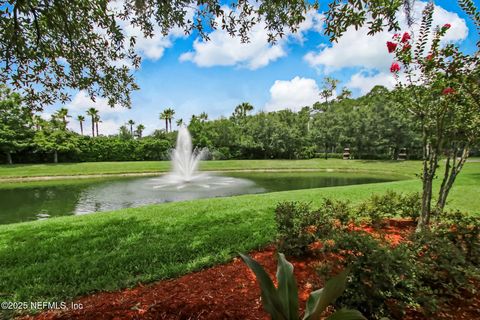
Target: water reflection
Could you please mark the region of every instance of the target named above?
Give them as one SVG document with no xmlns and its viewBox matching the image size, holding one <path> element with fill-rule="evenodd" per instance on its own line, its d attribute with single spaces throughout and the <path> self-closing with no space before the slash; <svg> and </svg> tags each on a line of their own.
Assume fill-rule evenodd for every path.
<svg viewBox="0 0 480 320">
<path fill-rule="evenodd" d="M 0 224 L 40 219 L 45 219 L 56 216 L 88 213 L 114 210 L 124 208 L 136 207 L 148 204 L 189 200 L 203 198 L 220 197 L 236 195 L 288 190 L 313 188 L 390 181 L 397 179 L 395 177 L 364 175 L 347 173 L 303 172 L 251 173 L 231 173 L 223 180 L 233 182 L 216 187 L 204 187 L 200 184 L 186 184 L 181 190 L 168 188 L 158 188 L 158 179 L 150 177 L 124 178 L 118 178 L 100 181 L 83 181 L 78 184 L 61 186 L 39 187 L 26 187 L 0 190 Z"/>
</svg>

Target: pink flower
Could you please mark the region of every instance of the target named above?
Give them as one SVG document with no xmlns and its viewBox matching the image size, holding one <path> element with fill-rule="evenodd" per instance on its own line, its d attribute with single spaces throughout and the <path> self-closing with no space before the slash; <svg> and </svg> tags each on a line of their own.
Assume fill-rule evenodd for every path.
<svg viewBox="0 0 480 320">
<path fill-rule="evenodd" d="M 404 52 L 409 50 L 410 48 L 411 50 L 411 45 L 407 43 L 407 45 L 406 43 L 402 49 L 403 52 L 404 50 Z"/>
<path fill-rule="evenodd" d="M 448 87 L 446 88 L 442 91 L 443 96 L 444 95 L 446 95 L 455 94 L 456 92 L 453 88 L 449 87 Z"/>
<path fill-rule="evenodd" d="M 397 62 L 393 62 L 390 68 L 390 70 L 392 73 L 396 73 L 400 71 L 400 66 Z"/>
<path fill-rule="evenodd" d="M 397 44 L 389 41 L 387 43 L 388 52 L 390 53 L 394 52 L 397 46 Z"/>
<path fill-rule="evenodd" d="M 406 42 L 411 39 L 411 37 L 409 33 L 407 32 L 405 32 L 402 37 L 401 42 L 405 43 Z"/>
<path fill-rule="evenodd" d="M 426 59 L 427 61 L 431 61 L 433 58 L 433 53 L 432 55 L 431 53 L 427 55 Z"/>
<path fill-rule="evenodd" d="M 447 30 L 451 28 L 451 24 L 447 23 L 448 24 L 443 25 L 442 29 Z"/>
</svg>

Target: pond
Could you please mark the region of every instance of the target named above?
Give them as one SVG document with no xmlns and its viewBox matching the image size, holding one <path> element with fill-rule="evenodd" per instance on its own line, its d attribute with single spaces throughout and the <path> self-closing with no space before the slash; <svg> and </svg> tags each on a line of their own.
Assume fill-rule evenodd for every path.
<svg viewBox="0 0 480 320">
<path fill-rule="evenodd" d="M 226 185 L 214 187 L 197 185 L 176 190 L 164 189 L 156 183 L 157 179 L 153 177 L 122 177 L 95 179 L 81 179 L 65 181 L 34 182 L 23 185 L 16 184 L 10 188 L 5 184 L 0 190 L 0 224 L 4 224 L 49 218 L 54 216 L 77 215 L 135 207 L 150 204 L 207 198 L 302 189 L 384 182 L 398 180 L 399 177 L 382 175 L 350 173 L 311 172 L 236 172 L 219 174 L 225 177 Z"/>
</svg>

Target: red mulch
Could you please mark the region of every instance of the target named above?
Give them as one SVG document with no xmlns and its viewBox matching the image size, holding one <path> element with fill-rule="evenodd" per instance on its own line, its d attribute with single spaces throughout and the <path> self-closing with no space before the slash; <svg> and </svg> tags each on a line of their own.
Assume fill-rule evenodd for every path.
<svg viewBox="0 0 480 320">
<path fill-rule="evenodd" d="M 269 319 L 268 315 L 263 311 L 260 299 L 260 290 L 253 274 L 239 258 L 235 258 L 232 262 L 210 268 L 175 279 L 157 282 L 150 285 L 138 285 L 136 288 L 113 292 L 102 292 L 82 297 L 74 302 L 84 305 L 82 310 L 47 311 L 32 317 L 23 318 L 40 320 L 51 319 L 191 319 Z M 300 298 L 300 307 L 303 308 L 310 292 L 323 285 L 315 271 L 318 261 L 314 258 L 290 259 L 295 268 L 294 272 L 298 283 Z M 451 301 L 435 316 L 429 319 L 448 320 L 480 319 L 480 295 Z M 411 221 L 390 221 L 388 226 L 383 228 L 381 234 L 394 245 L 403 240 L 405 236 L 413 230 L 413 225 Z M 270 246 L 261 251 L 250 253 L 250 255 L 266 268 L 267 272 L 272 276 L 276 273 L 276 256 L 274 247 Z M 420 313 L 411 310 L 404 320 L 427 320 Z M 367 231 L 374 231 L 365 226 L 361 227 Z"/>
</svg>

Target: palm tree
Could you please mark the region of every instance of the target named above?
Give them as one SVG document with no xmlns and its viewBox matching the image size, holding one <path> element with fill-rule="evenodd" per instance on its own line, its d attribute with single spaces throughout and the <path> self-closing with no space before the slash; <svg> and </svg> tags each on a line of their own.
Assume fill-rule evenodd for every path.
<svg viewBox="0 0 480 320">
<path fill-rule="evenodd" d="M 166 113 L 167 121 L 168 119 L 169 127 L 170 131 L 172 131 L 172 120 L 174 117 L 175 111 L 171 108 L 167 108 L 164 112 Z"/>
<path fill-rule="evenodd" d="M 91 118 L 92 138 L 93 137 L 95 136 L 95 117 L 97 117 L 99 112 L 98 110 L 92 107 L 87 110 L 87 116 L 88 114 Z"/>
<path fill-rule="evenodd" d="M 62 120 L 64 127 L 65 129 L 68 123 L 67 118 L 68 118 L 72 117 L 68 114 L 69 112 L 67 108 L 59 108 L 61 109 L 57 110 L 54 116 L 58 119 Z"/>
<path fill-rule="evenodd" d="M 181 118 L 179 118 L 176 122 L 177 127 L 179 127 L 183 125 L 183 119 Z"/>
<path fill-rule="evenodd" d="M 208 120 L 208 114 L 206 112 L 202 112 L 198 117 L 198 119 L 202 121 L 203 122 L 207 120 Z"/>
<path fill-rule="evenodd" d="M 145 126 L 141 124 L 139 124 L 136 129 L 135 132 L 138 138 L 141 138 L 142 136 L 143 131 L 145 128 Z"/>
<path fill-rule="evenodd" d="M 129 119 L 127 123 L 130 127 L 130 133 L 133 138 L 133 126 L 135 123 L 134 121 L 130 119 L 130 121 Z"/>
<path fill-rule="evenodd" d="M 100 116 L 98 115 L 96 115 L 94 119 L 96 128 L 96 135 L 98 138 L 99 134 L 99 123 L 103 121 L 100 120 Z"/>
<path fill-rule="evenodd" d="M 77 117 L 77 121 L 78 121 L 80 125 L 81 135 L 83 135 L 83 122 L 85 121 L 85 117 L 81 115 L 78 115 Z"/>
<path fill-rule="evenodd" d="M 234 111 L 234 116 L 242 117 L 246 117 L 246 116 L 249 112 L 253 110 L 254 107 L 249 103 L 247 102 L 243 102 L 236 107 Z"/>
<path fill-rule="evenodd" d="M 160 120 L 165 120 L 165 131 L 168 132 L 168 113 L 167 115 L 166 110 L 165 110 L 161 113 L 160 114 Z"/>
</svg>

